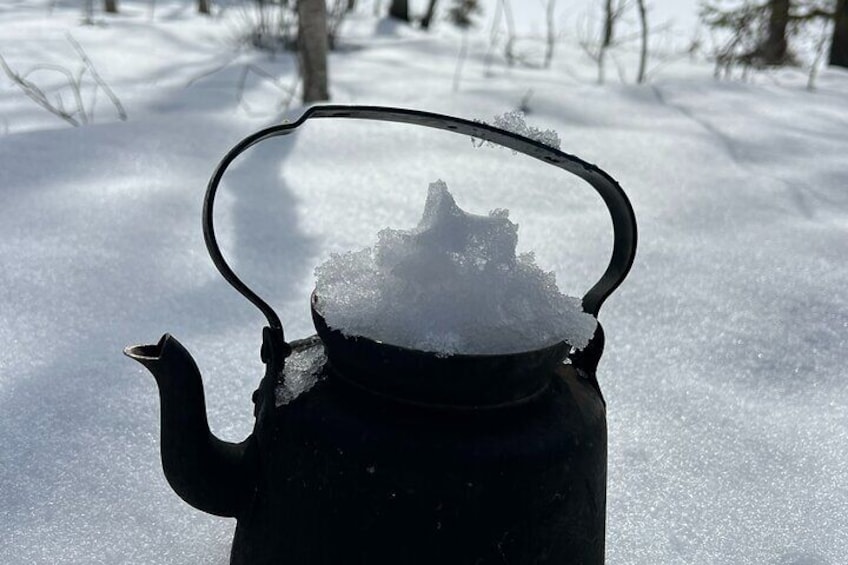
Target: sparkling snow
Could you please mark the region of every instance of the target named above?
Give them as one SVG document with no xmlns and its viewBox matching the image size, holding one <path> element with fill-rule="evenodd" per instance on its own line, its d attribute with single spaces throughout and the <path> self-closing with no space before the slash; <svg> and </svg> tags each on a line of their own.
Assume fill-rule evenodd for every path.
<svg viewBox="0 0 848 565">
<path fill-rule="evenodd" d="M 848 554 L 848 389 L 845 370 L 848 347 L 848 171 L 848 72 L 824 70 L 812 94 L 800 69 L 753 73 L 750 82 L 715 82 L 710 64 L 671 53 L 646 86 L 632 85 L 632 52 L 616 52 L 629 83 L 620 84 L 611 60 L 607 86 L 595 85 L 596 70 L 572 39 L 581 14 L 562 1 L 564 37 L 550 70 L 505 65 L 497 50 L 487 73 L 488 23 L 473 31 L 458 93 L 452 87 L 461 37 L 440 22 L 431 36 L 412 30 L 375 37 L 370 3 L 342 29 L 348 49 L 331 57 L 332 94 L 336 103 L 390 104 L 483 119 L 517 108 L 530 88 L 528 123 L 560 132 L 563 149 L 599 166 L 621 182 L 633 202 L 640 225 L 639 250 L 632 274 L 600 311 L 608 343 L 598 371 L 609 415 L 607 562 L 611 565 L 843 565 Z M 0 444 L 0 564 L 178 565 L 226 564 L 235 522 L 194 511 L 174 495 L 161 473 L 157 394 L 151 375 L 120 353 L 130 343 L 154 342 L 168 330 L 193 352 L 204 377 L 210 426 L 221 438 L 240 442 L 253 427 L 251 396 L 264 372 L 258 354 L 264 318 L 219 277 L 205 251 L 200 225 L 203 191 L 216 163 L 235 142 L 261 127 L 300 115 L 300 106 L 279 115 L 280 89 L 250 74 L 239 106 L 236 87 L 247 65 L 257 65 L 291 83 L 294 61 L 232 49 L 238 9 L 216 18 L 195 18 L 189 1 L 157 0 L 152 24 L 148 0 L 121 0 L 122 15 L 79 27 L 79 3 L 59 1 L 49 17 L 46 2 L 0 1 L 0 51 L 10 65 L 21 70 L 40 63 L 74 65 L 64 32 L 71 31 L 128 110 L 129 121 L 118 122 L 105 99 L 98 100 L 95 124 L 74 130 L 41 109 L 0 76 Z M 466 137 L 404 126 L 329 121 L 307 125 L 292 138 L 264 142 L 234 163 L 223 184 L 216 213 L 219 238 L 236 271 L 280 312 L 289 340 L 311 334 L 309 303 L 314 268 L 334 252 L 365 247 L 383 225 L 413 225 L 420 210 L 420 187 L 443 175 L 471 211 L 504 206 L 521 226 L 522 239 L 568 294 L 581 295 L 602 272 L 611 250 L 608 213 L 589 187 L 565 178 L 562 171 L 508 152 L 474 150 Z M 527 42 L 522 53 L 532 63 L 544 46 Z"/>
<path fill-rule="evenodd" d="M 534 140 L 554 148 L 559 149 L 561 145 L 561 141 L 558 134 L 555 130 L 549 129 L 544 130 L 527 124 L 525 118 L 525 114 L 520 111 L 511 111 L 495 117 L 490 123 L 494 126 L 523 136 Z M 495 144 L 489 142 L 488 145 L 495 146 Z"/>
<path fill-rule="evenodd" d="M 323 346 L 317 337 L 314 337 L 292 344 L 293 350 L 292 354 L 286 359 L 282 382 L 275 388 L 275 401 L 277 407 L 288 404 L 312 388 L 323 378 L 320 370 L 326 361 L 326 357 Z"/>
</svg>

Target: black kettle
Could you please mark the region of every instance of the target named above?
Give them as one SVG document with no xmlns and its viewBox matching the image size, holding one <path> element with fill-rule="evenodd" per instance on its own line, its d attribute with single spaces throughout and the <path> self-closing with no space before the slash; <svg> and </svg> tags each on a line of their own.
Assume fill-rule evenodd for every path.
<svg viewBox="0 0 848 565">
<path fill-rule="evenodd" d="M 166 334 L 157 344 L 127 347 L 124 354 L 144 364 L 156 378 L 161 398 L 161 454 L 166 479 L 181 498 L 202 511 L 238 519 L 230 558 L 233 565 L 461 565 L 600 564 L 604 562 L 607 445 L 606 408 L 595 374 L 605 343 L 600 324 L 587 347 L 576 353 L 567 342 L 537 350 L 499 355 L 438 355 L 344 334 L 329 327 L 316 306 L 322 298 L 313 292 L 312 310 L 317 336 L 288 343 L 278 315 L 234 274 L 220 252 L 213 229 L 213 201 L 226 168 L 241 152 L 268 138 L 290 134 L 310 119 L 341 118 L 399 122 L 456 132 L 510 148 L 581 177 L 598 191 L 612 215 L 614 247 L 610 263 L 600 280 L 583 297 L 583 309 L 597 318 L 601 304 L 627 276 L 636 252 L 636 225 L 632 207 L 618 183 L 597 167 L 531 139 L 485 124 L 438 114 L 396 108 L 328 105 L 309 108 L 297 121 L 261 130 L 238 143 L 222 160 L 209 183 L 202 217 L 207 249 L 223 277 L 266 315 L 269 325 L 263 329 L 262 359 L 267 370 L 255 395 L 255 431 L 239 445 L 212 436 L 207 423 L 201 378 L 194 360 L 178 341 Z M 295 360 L 311 387 L 300 395 L 286 395 L 286 364 Z"/>
</svg>

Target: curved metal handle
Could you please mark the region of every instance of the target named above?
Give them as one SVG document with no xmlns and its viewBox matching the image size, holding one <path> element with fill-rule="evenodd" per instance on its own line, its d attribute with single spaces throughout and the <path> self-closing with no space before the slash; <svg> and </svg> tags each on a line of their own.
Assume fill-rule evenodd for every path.
<svg viewBox="0 0 848 565">
<path fill-rule="evenodd" d="M 235 158 L 254 145 L 269 138 L 290 134 L 310 118 L 347 118 L 404 123 L 455 132 L 491 142 L 524 154 L 576 175 L 592 185 L 604 201 L 610 213 L 613 225 L 614 243 L 609 265 L 601 277 L 582 298 L 584 310 L 597 318 L 602 303 L 623 281 L 629 272 L 635 256 L 637 237 L 635 216 L 629 200 L 617 182 L 601 169 L 576 157 L 517 134 L 486 124 L 440 114 L 407 109 L 373 106 L 320 105 L 309 108 L 294 122 L 263 129 L 245 138 L 231 149 L 220 162 L 209 182 L 203 206 L 203 232 L 208 252 L 222 276 L 240 293 L 263 312 L 273 333 L 278 335 L 263 358 L 271 354 L 280 346 L 285 347 L 282 357 L 289 351 L 284 341 L 282 323 L 273 309 L 238 278 L 222 256 L 214 232 L 213 208 L 215 195 L 224 173 Z"/>
</svg>

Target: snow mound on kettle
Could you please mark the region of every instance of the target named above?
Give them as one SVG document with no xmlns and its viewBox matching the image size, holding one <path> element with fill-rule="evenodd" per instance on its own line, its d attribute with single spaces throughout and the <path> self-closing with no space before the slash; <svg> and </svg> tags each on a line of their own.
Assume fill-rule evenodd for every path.
<svg viewBox="0 0 848 565">
<path fill-rule="evenodd" d="M 560 149 L 561 145 L 561 141 L 557 131 L 550 129 L 542 130 L 538 128 L 528 125 L 525 120 L 525 114 L 521 111 L 511 111 L 495 117 L 491 123 L 491 125 L 507 131 L 521 135 L 556 149 Z M 504 147 L 486 141 L 486 146 L 503 148 Z"/>
<path fill-rule="evenodd" d="M 423 216 L 416 228 L 410 230 L 382 229 L 373 248 L 333 255 L 316 269 L 317 309 L 330 327 L 352 336 L 362 336 L 394 345 L 442 354 L 502 354 L 538 349 L 564 341 L 579 349 L 584 348 L 595 331 L 596 319 L 583 311 L 580 300 L 560 293 L 553 273 L 544 271 L 537 266 L 532 252 L 516 255 L 518 225 L 508 220 L 508 210 L 496 209 L 486 216 L 467 213 L 459 208 L 444 182 L 438 181 L 430 185 Z"/>
<path fill-rule="evenodd" d="M 303 394 L 309 391 L 320 381 L 324 378 L 322 368 L 326 360 L 323 344 L 316 335 L 308 338 L 291 342 L 292 353 L 287 359 L 283 370 L 282 379 L 275 388 L 275 403 L 277 407 L 289 404 Z"/>
</svg>

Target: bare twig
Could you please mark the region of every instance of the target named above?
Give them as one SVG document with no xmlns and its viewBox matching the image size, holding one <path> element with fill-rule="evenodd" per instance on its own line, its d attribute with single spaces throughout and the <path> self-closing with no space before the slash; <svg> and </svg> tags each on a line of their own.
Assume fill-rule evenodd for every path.
<svg viewBox="0 0 848 565">
<path fill-rule="evenodd" d="M 36 85 L 11 69 L 8 65 L 4 58 L 0 54 L 0 65 L 9 79 L 21 88 L 24 93 L 31 99 L 48 111 L 53 114 L 64 120 L 75 127 L 81 125 L 80 121 L 74 118 L 73 114 L 66 111 L 62 108 L 61 97 L 58 104 L 51 103 L 46 94 Z"/>
<path fill-rule="evenodd" d="M 500 33 L 500 22 L 503 15 L 503 6 L 501 2 L 497 2 L 489 34 L 489 41 L 484 61 L 485 75 L 489 77 L 493 58 L 493 50 L 498 40 Z"/>
<path fill-rule="evenodd" d="M 504 54 L 508 65 L 513 66 L 516 58 L 514 53 L 515 33 L 515 22 L 511 6 L 508 0 L 501 0 L 502 7 L 507 29 L 507 42 L 506 42 Z"/>
<path fill-rule="evenodd" d="M 287 111 L 295 97 L 300 80 L 299 74 L 294 74 L 294 81 L 292 85 L 288 87 L 282 85 L 277 77 L 260 67 L 248 63 L 244 68 L 239 77 L 237 84 L 237 102 L 245 111 L 248 115 L 255 116 L 263 114 L 253 110 L 244 98 L 244 92 L 250 73 L 254 74 L 265 80 L 281 91 L 284 95 L 279 105 L 281 111 Z"/>
<path fill-rule="evenodd" d="M 91 111 L 90 123 L 94 123 L 95 112 L 93 111 L 95 110 L 98 98 L 98 93 L 99 89 L 95 88 L 93 90 L 92 88 L 90 103 L 89 107 Z"/>
<path fill-rule="evenodd" d="M 236 51 L 222 63 L 190 79 L 185 85 L 186 88 L 205 78 L 217 73 L 226 68 L 236 59 L 241 55 L 240 51 Z"/>
<path fill-rule="evenodd" d="M 596 64 L 598 72 L 597 79 L 597 84 L 603 84 L 605 79 L 605 61 L 607 48 L 602 41 L 596 43 L 594 39 L 594 33 L 592 23 L 588 15 L 584 18 L 584 24 L 581 28 L 579 22 L 577 32 L 578 40 L 578 44 L 585 54 Z"/>
<path fill-rule="evenodd" d="M 93 64 L 80 44 L 72 37 L 70 33 L 66 33 L 66 38 L 75 49 L 97 84 L 101 87 L 116 109 L 119 119 L 123 121 L 127 120 L 127 114 L 123 106 L 118 98 L 107 84 L 98 73 Z"/>
<path fill-rule="evenodd" d="M 626 0 L 620 0 L 616 2 L 609 0 L 606 4 L 604 27 L 599 36 L 593 28 L 591 16 L 587 15 L 582 26 L 578 22 L 578 44 L 585 53 L 597 65 L 597 82 L 602 85 L 606 79 L 607 58 L 612 58 L 621 81 L 624 82 L 624 70 L 619 60 L 613 55 L 613 50 L 634 41 L 639 40 L 639 61 L 636 74 L 636 83 L 644 83 L 648 77 L 649 39 L 659 33 L 667 31 L 671 28 L 671 21 L 655 27 L 649 27 L 647 19 L 647 8 L 645 0 L 637 0 L 633 2 Z M 619 20 L 625 16 L 625 10 L 635 6 L 638 14 L 639 30 L 633 33 L 622 35 L 613 31 Z"/>
<path fill-rule="evenodd" d="M 467 54 L 468 46 L 468 33 L 465 29 L 462 34 L 462 39 L 459 53 L 458 54 L 453 81 L 453 91 L 455 92 L 459 91 L 462 71 Z"/>
<path fill-rule="evenodd" d="M 816 43 L 815 54 L 810 70 L 806 87 L 808 91 L 814 91 L 819 65 L 824 54 L 825 48 L 829 38 L 828 32 L 830 27 L 829 23 L 826 19 L 822 25 L 822 30 Z"/>
<path fill-rule="evenodd" d="M 114 105 L 121 120 L 127 120 L 127 114 L 120 101 L 99 74 L 83 49 L 68 33 L 67 38 L 76 51 L 83 64 L 75 73 L 63 66 L 47 63 L 35 65 L 21 73 L 12 69 L 1 55 L 0 65 L 9 79 L 21 89 L 24 94 L 43 108 L 75 127 L 92 122 L 97 99 L 97 90 L 102 89 Z M 44 71 L 61 75 L 64 79 L 65 86 L 70 89 L 74 102 L 72 107 L 66 107 L 65 100 L 62 87 L 51 97 L 31 79 L 33 74 Z M 83 95 L 83 82 L 87 72 L 94 84 L 89 105 L 86 105 Z"/>
</svg>

